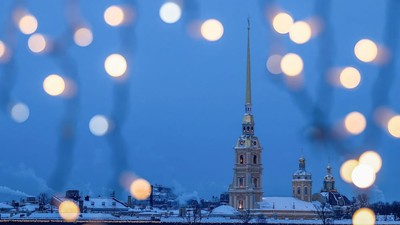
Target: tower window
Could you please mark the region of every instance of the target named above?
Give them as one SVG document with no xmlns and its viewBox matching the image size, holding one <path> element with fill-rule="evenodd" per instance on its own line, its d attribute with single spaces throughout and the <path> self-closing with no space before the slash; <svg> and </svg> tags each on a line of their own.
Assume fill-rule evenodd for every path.
<svg viewBox="0 0 400 225">
<path fill-rule="evenodd" d="M 240 164 L 244 164 L 244 159 L 243 155 L 240 155 L 239 162 Z"/>
<path fill-rule="evenodd" d="M 307 195 L 308 195 L 308 188 L 306 187 L 304 187 L 304 194 Z"/>
<path fill-rule="evenodd" d="M 252 132 L 254 129 L 252 125 L 251 130 Z"/>
<path fill-rule="evenodd" d="M 243 209 L 243 200 L 238 200 L 238 207 L 239 209 Z"/>
<path fill-rule="evenodd" d="M 257 178 L 253 178 L 253 183 L 255 188 L 259 187 L 258 186 L 258 179 Z"/>
<path fill-rule="evenodd" d="M 237 179 L 239 179 L 239 187 L 243 187 L 244 185 L 244 178 L 241 177 Z"/>
<path fill-rule="evenodd" d="M 253 164 L 257 164 L 257 156 L 255 154 L 253 157 Z"/>
<path fill-rule="evenodd" d="M 297 187 L 297 194 L 299 194 L 300 196 L 301 192 L 301 188 L 299 187 Z"/>
<path fill-rule="evenodd" d="M 248 125 L 247 127 L 247 131 L 251 130 L 250 129 Z"/>
</svg>

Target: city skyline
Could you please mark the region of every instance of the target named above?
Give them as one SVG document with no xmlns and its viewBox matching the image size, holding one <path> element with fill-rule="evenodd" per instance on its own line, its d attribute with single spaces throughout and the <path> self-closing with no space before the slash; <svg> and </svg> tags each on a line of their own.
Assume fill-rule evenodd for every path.
<svg viewBox="0 0 400 225">
<path fill-rule="evenodd" d="M 77 66 L 79 81 L 79 111 L 76 115 L 76 134 L 72 140 L 73 150 L 65 162 L 71 162 L 59 176 L 67 182 L 59 190 L 76 188 L 89 193 L 105 194 L 115 188 L 117 173 L 123 171 L 135 174 L 152 182 L 174 187 L 179 193 L 207 198 L 227 190 L 232 181 L 233 146 L 240 132 L 245 96 L 247 17 L 251 16 L 252 38 L 251 44 L 253 113 L 257 124 L 255 130 L 263 146 L 263 196 L 291 196 L 291 177 L 297 168 L 298 159 L 302 154 L 307 160 L 307 170 L 313 174 L 313 192 L 319 192 L 330 160 L 337 188 L 349 198 L 363 192 L 343 181 L 339 173 L 340 165 L 348 159 L 358 158 L 359 154 L 372 148 L 370 144 L 362 142 L 366 135 L 351 136 L 339 141 L 349 147 L 344 151 L 329 144 L 324 146 L 313 139 L 315 116 L 312 107 L 301 101 L 302 96 L 285 86 L 283 75 L 270 74 L 265 65 L 270 54 L 294 52 L 302 56 L 304 63 L 304 86 L 313 99 L 318 99 L 319 69 L 319 45 L 324 39 L 317 35 L 304 45 L 292 44 L 287 36 L 281 36 L 273 31 L 265 11 L 274 6 L 258 2 L 236 1 L 230 3 L 223 1 L 216 3 L 210 1 L 196 2 L 184 8 L 181 20 L 174 24 L 163 23 L 158 14 L 163 1 L 135 2 L 135 19 L 132 26 L 118 28 L 108 26 L 103 19 L 104 10 L 112 4 L 101 0 L 98 4 L 80 3 L 81 13 L 93 30 L 93 43 L 85 48 L 71 46 L 66 49 L 73 57 Z M 58 164 L 61 128 L 68 108 L 68 97 L 51 97 L 43 91 L 42 82 L 50 74 L 68 75 L 51 55 L 38 55 L 31 53 L 27 46 L 28 36 L 19 33 L 16 37 L 14 82 L 4 84 L 12 89 L 8 94 L 29 106 L 30 114 L 27 122 L 17 123 L 8 116 L 7 107 L 3 101 L 3 112 L 0 118 L 0 141 L 4 144 L 0 161 L 0 186 L 4 197 L 8 189 L 31 194 L 55 189 L 50 183 Z M 380 65 L 368 65 L 357 60 L 353 53 L 354 43 L 363 38 L 371 38 L 379 43 L 384 42 L 380 28 L 390 1 L 380 4 L 372 12 L 367 3 L 362 4 L 339 1 L 331 4 L 334 37 L 337 52 L 332 61 L 333 67 L 353 66 L 359 68 L 363 76 L 361 86 L 353 91 L 335 87 L 331 109 L 322 123 L 337 126 L 350 111 L 361 111 L 371 120 L 371 93 Z M 379 130 L 382 136 L 382 143 L 373 147 L 382 155 L 383 166 L 370 192 L 372 200 L 397 201 L 396 176 L 400 171 L 396 163 L 399 140 L 392 137 L 383 130 Z M 62 36 L 67 24 L 64 15 L 64 6 L 53 2 L 37 3 L 26 1 L 26 7 L 39 20 L 38 32 L 53 37 Z M 191 20 L 201 21 L 209 18 L 217 18 L 224 26 L 224 33 L 219 41 L 209 42 L 188 32 Z M 124 118 L 122 122 L 116 121 L 121 136 L 94 136 L 89 129 L 89 120 L 98 114 L 110 117 L 117 115 Z M 127 78 L 116 80 L 107 75 L 103 65 L 105 58 L 112 53 L 129 54 Z M 316 18 L 315 2 L 293 3 L 284 1 L 274 5 L 292 14 L 297 21 Z M 0 24 L 7 24 L 7 16 L 12 7 L 12 1 L 5 1 L 1 10 Z M 395 98 L 399 89 L 392 88 L 388 103 L 395 112 L 400 110 Z M 357 8 L 359 14 L 351 23 L 345 23 Z M 3 77 L 7 70 L 6 64 L 0 64 Z M 366 30 L 365 24 L 375 28 Z M 393 83 L 398 84 L 399 80 L 397 76 Z M 125 149 L 119 153 L 114 149 Z M 119 137 L 123 141 L 116 143 Z"/>
</svg>

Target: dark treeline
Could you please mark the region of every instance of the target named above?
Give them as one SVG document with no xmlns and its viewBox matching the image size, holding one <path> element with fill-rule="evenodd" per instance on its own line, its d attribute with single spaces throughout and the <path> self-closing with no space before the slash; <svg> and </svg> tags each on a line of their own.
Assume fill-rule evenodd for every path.
<svg viewBox="0 0 400 225">
<path fill-rule="evenodd" d="M 385 202 L 379 202 L 371 204 L 370 205 L 369 207 L 378 215 L 393 215 L 397 218 L 400 218 L 400 202 L 395 201 L 392 203 L 387 203 L 389 202 L 383 203 Z"/>
</svg>

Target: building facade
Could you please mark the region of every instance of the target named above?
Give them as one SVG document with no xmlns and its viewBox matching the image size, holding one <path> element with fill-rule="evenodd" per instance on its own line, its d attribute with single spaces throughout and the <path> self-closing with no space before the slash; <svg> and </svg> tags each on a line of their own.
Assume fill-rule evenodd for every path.
<svg viewBox="0 0 400 225">
<path fill-rule="evenodd" d="M 251 89 L 250 53 L 250 27 L 248 27 L 247 59 L 246 82 L 246 92 L 245 113 L 242 122 L 242 134 L 238 139 L 234 148 L 235 156 L 233 181 L 229 188 L 229 204 L 236 209 L 243 210 L 259 208 L 257 203 L 262 201 L 262 157 L 261 159 L 262 148 L 257 137 L 254 134 L 254 129 L 255 125 L 252 112 Z"/>
<path fill-rule="evenodd" d="M 293 174 L 292 179 L 292 191 L 293 197 L 294 197 L 303 201 L 308 201 L 309 203 L 312 199 L 312 177 L 311 173 L 306 171 L 306 164 L 305 159 L 302 155 L 299 160 L 299 169 Z"/>
</svg>

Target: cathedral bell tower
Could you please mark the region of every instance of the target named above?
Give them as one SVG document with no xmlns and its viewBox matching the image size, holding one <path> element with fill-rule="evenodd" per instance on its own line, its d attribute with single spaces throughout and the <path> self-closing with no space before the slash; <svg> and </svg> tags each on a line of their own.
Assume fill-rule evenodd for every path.
<svg viewBox="0 0 400 225">
<path fill-rule="evenodd" d="M 293 174 L 292 181 L 292 189 L 293 197 L 297 198 L 301 200 L 310 202 L 311 201 L 312 193 L 312 174 L 306 171 L 306 166 L 305 159 L 302 155 L 299 160 L 299 169 Z"/>
<path fill-rule="evenodd" d="M 322 188 L 321 192 L 336 192 L 335 185 L 335 180 L 331 172 L 331 167 L 329 163 L 328 162 L 327 170 L 327 174 L 324 178 L 323 184 L 323 188 Z"/>
<path fill-rule="evenodd" d="M 248 20 L 248 32 L 247 55 L 246 87 L 246 92 L 245 113 L 242 122 L 242 134 L 238 139 L 234 148 L 235 153 L 234 172 L 233 181 L 229 188 L 229 204 L 233 207 L 240 210 L 244 210 L 258 208 L 257 203 L 262 201 L 262 166 L 261 155 L 262 149 L 258 139 L 254 134 L 254 119 L 252 113 L 251 88 L 250 54 L 250 24 Z"/>
</svg>

